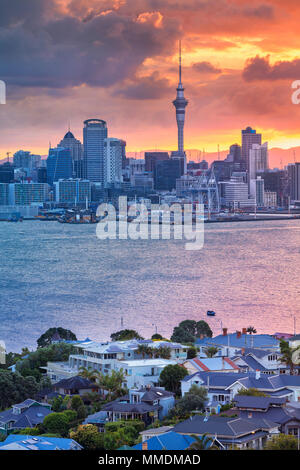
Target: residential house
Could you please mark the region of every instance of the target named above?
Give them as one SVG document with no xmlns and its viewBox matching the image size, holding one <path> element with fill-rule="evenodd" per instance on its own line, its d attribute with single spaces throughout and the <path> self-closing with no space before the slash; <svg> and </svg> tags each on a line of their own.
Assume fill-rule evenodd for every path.
<svg viewBox="0 0 300 470">
<path fill-rule="evenodd" d="M 255 388 L 273 397 L 285 397 L 289 401 L 300 401 L 300 377 L 285 374 L 269 375 L 261 374 L 259 370 L 255 372 L 240 373 L 204 372 L 199 372 L 185 377 L 181 382 L 181 391 L 183 396 L 188 392 L 193 384 L 207 389 L 208 396 L 208 400 L 222 404 L 229 404 L 240 390 L 246 390 L 250 388 Z"/>
<path fill-rule="evenodd" d="M 44 403 L 40 403 L 32 399 L 28 399 L 23 402 L 18 404 L 13 405 L 10 409 L 0 412 L 0 432 L 6 434 L 16 430 L 27 428 L 33 428 L 42 423 L 45 417 L 52 413 L 51 409 L 51 405 Z"/>
<path fill-rule="evenodd" d="M 99 385 L 83 377 L 79 376 L 75 376 L 68 379 L 62 380 L 58 382 L 53 385 L 54 391 L 60 394 L 65 395 L 84 395 L 92 392 L 97 393 L 100 387 Z"/>
<path fill-rule="evenodd" d="M 100 411 L 86 417 L 82 424 L 85 425 L 90 424 L 95 425 L 98 429 L 99 432 L 104 432 L 104 428 L 106 423 L 109 421 L 107 412 L 105 411 Z"/>
<path fill-rule="evenodd" d="M 205 349 L 213 346 L 218 348 L 217 356 L 221 356 L 231 357 L 235 355 L 243 348 L 253 348 L 266 349 L 274 351 L 280 351 L 280 341 L 272 336 L 265 334 L 247 334 L 245 327 L 240 331 L 229 334 L 226 328 L 223 328 L 223 334 L 212 338 L 207 337 L 196 340 L 195 345 L 199 350 L 199 357 L 201 358 L 206 357 Z"/>
<path fill-rule="evenodd" d="M 50 362 L 44 368 L 53 383 L 59 380 L 77 375 L 80 368 L 84 368 L 96 370 L 106 375 L 111 373 L 112 370 L 120 370 L 119 363 L 123 361 L 152 360 L 156 357 L 159 348 L 169 347 L 170 351 L 170 359 L 174 363 L 181 363 L 186 360 L 188 347 L 178 343 L 162 341 L 142 340 L 133 339 L 128 341 L 121 341 L 101 343 L 88 340 L 81 342 L 76 342 L 74 345 L 77 350 L 76 354 L 71 354 L 67 363 L 55 362 L 57 363 Z M 151 354 L 139 354 L 139 346 L 146 346 L 152 349 Z"/>
<path fill-rule="evenodd" d="M 124 387 L 127 387 L 128 389 L 133 388 L 149 386 L 155 386 L 159 385 L 159 378 L 162 371 L 166 366 L 176 364 L 175 360 L 162 359 L 158 358 L 159 359 L 142 359 L 122 361 L 118 361 L 115 366 L 116 366 L 116 370 L 123 370 L 125 377 Z"/>
<path fill-rule="evenodd" d="M 223 357 L 201 358 L 196 357 L 188 360 L 183 363 L 184 367 L 188 370 L 189 374 L 192 374 L 199 371 L 222 372 L 237 372 L 240 370 L 238 366 L 231 359 L 227 357 Z"/>
<path fill-rule="evenodd" d="M 185 421 L 177 424 L 174 428 L 174 432 L 184 435 L 193 435 L 202 436 L 203 434 L 216 439 L 223 445 L 225 449 L 229 449 L 237 447 L 240 449 L 254 449 L 261 450 L 270 437 L 279 433 L 278 425 L 265 419 L 245 419 L 234 417 L 220 417 L 195 415 Z"/>
<path fill-rule="evenodd" d="M 273 374 L 290 373 L 289 369 L 280 361 L 281 356 L 282 356 L 280 352 L 266 349 L 252 348 L 242 348 L 235 356 L 231 358 L 233 363 L 234 363 L 239 367 L 241 371 L 246 372 L 251 371 L 255 372 L 257 370 L 264 374 Z"/>
<path fill-rule="evenodd" d="M 106 404 L 102 407 L 102 411 L 107 412 L 108 421 L 114 421 L 132 419 L 139 419 L 144 421 L 147 426 L 155 420 L 164 418 L 175 405 L 175 401 L 174 394 L 160 387 L 145 387 L 147 388 L 133 389 L 129 390 L 129 394 L 114 401 Z"/>
<path fill-rule="evenodd" d="M 259 418 L 263 418 L 276 423 L 279 425 L 279 429 L 281 433 L 299 436 L 300 430 L 300 408 L 292 404 L 295 402 L 287 403 L 286 398 L 272 397 L 250 396 L 238 395 L 234 398 L 235 408 L 241 418 L 255 419 Z"/>
<path fill-rule="evenodd" d="M 0 443 L 0 451 L 3 450 L 44 450 L 81 450 L 84 448 L 75 441 L 71 439 L 63 438 L 45 437 L 41 436 L 21 435 L 12 434 L 8 436 L 4 442 Z"/>
<path fill-rule="evenodd" d="M 153 451 L 164 450 L 168 451 L 179 450 L 183 451 L 189 449 L 192 443 L 196 441 L 196 440 L 193 436 L 180 434 L 173 431 L 169 431 L 169 432 L 152 437 L 132 447 L 131 449 L 136 450 L 148 450 Z M 223 447 L 222 445 L 218 440 L 213 438 L 210 442 L 207 442 L 207 450 L 213 445 L 218 445 L 219 447 Z"/>
</svg>

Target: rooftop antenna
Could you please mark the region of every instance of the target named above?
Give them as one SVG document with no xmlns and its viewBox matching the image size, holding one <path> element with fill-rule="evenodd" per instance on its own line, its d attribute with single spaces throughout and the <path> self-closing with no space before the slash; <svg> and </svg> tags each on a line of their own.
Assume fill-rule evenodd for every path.
<svg viewBox="0 0 300 470">
<path fill-rule="evenodd" d="M 179 41 L 179 84 L 183 83 L 182 82 L 182 64 L 181 47 L 181 38 Z"/>
<path fill-rule="evenodd" d="M 6 153 L 7 157 L 7 161 L 9 164 L 10 160 L 10 156 L 11 152 L 8 152 Z"/>
<path fill-rule="evenodd" d="M 296 153 L 294 148 L 293 153 L 294 159 L 294 163 L 296 163 Z"/>
</svg>

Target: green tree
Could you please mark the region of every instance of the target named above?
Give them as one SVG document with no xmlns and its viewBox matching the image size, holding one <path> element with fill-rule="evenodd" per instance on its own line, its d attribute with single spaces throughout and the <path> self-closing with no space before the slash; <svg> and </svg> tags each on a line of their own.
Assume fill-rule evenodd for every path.
<svg viewBox="0 0 300 470">
<path fill-rule="evenodd" d="M 67 340 L 76 341 L 77 339 L 76 335 L 71 331 L 60 327 L 56 328 L 57 327 L 53 328 L 49 328 L 45 333 L 41 335 L 37 341 L 38 347 L 38 348 L 42 348 L 50 345 L 51 344 L 51 340 L 55 333 L 58 333 L 61 338 Z"/>
<path fill-rule="evenodd" d="M 152 335 L 151 339 L 154 340 L 163 340 L 163 336 L 157 333 L 156 333 Z"/>
<path fill-rule="evenodd" d="M 286 365 L 290 370 L 290 375 L 294 375 L 295 366 L 299 361 L 300 356 L 299 352 L 300 346 L 294 348 L 290 347 L 288 342 L 281 340 L 280 343 L 280 347 L 281 353 L 280 362 Z"/>
<path fill-rule="evenodd" d="M 195 341 L 195 336 L 190 333 L 190 332 L 179 326 L 178 326 L 174 328 L 173 333 L 171 337 L 171 341 L 184 344 L 189 343 L 194 343 Z"/>
<path fill-rule="evenodd" d="M 203 411 L 207 400 L 207 390 L 203 387 L 199 387 L 194 384 L 190 389 L 182 398 L 177 401 L 176 406 L 172 409 L 170 413 L 170 417 L 174 416 L 183 417 L 189 414 L 193 411 Z"/>
<path fill-rule="evenodd" d="M 123 388 L 123 384 L 125 381 L 125 377 L 123 369 L 121 369 L 117 371 L 116 370 L 112 370 L 110 375 L 105 375 L 101 373 L 99 373 L 98 384 L 99 382 L 100 387 L 108 392 L 108 397 L 111 399 L 113 395 L 116 399 L 118 396 L 122 396 L 124 390 Z"/>
<path fill-rule="evenodd" d="M 217 446 L 213 445 L 213 439 L 205 434 L 201 435 L 203 436 L 192 435 L 192 437 L 196 440 L 189 447 L 190 450 L 217 450 L 218 448 Z"/>
<path fill-rule="evenodd" d="M 58 434 L 63 437 L 67 437 L 70 426 L 70 417 L 65 413 L 69 410 L 67 410 L 64 412 L 59 413 L 55 412 L 46 416 L 43 422 L 43 427 L 46 433 L 51 433 Z"/>
<path fill-rule="evenodd" d="M 133 446 L 135 442 L 138 437 L 140 432 L 144 429 L 145 424 L 141 421 L 133 420 L 128 421 L 121 421 L 109 423 L 105 424 L 104 442 L 104 446 L 106 450 L 114 450 L 124 445 Z"/>
<path fill-rule="evenodd" d="M 42 376 L 42 372 L 40 368 L 46 366 L 47 362 L 68 361 L 69 355 L 75 352 L 75 349 L 73 345 L 64 343 L 59 343 L 48 346 L 44 348 L 40 348 L 35 351 L 30 353 L 27 358 L 21 360 L 16 363 L 16 370 L 18 371 L 25 377 L 29 375 L 34 376 L 39 380 Z"/>
<path fill-rule="evenodd" d="M 136 351 L 137 354 L 142 356 L 143 359 L 147 356 L 153 357 L 153 349 L 149 346 L 143 344 L 139 344 L 139 345 Z"/>
<path fill-rule="evenodd" d="M 207 357 L 211 358 L 215 356 L 218 353 L 219 349 L 218 347 L 210 346 L 212 347 L 208 347 L 204 348 L 204 351 Z"/>
<path fill-rule="evenodd" d="M 213 333 L 207 322 L 206 322 L 202 320 L 200 321 L 198 321 L 196 325 L 196 336 L 198 337 L 202 336 L 207 337 L 212 337 Z"/>
<path fill-rule="evenodd" d="M 187 352 L 187 359 L 192 359 L 196 357 L 197 357 L 198 351 L 196 347 L 190 347 Z"/>
<path fill-rule="evenodd" d="M 274 436 L 267 442 L 265 446 L 265 450 L 297 450 L 298 448 L 298 443 L 297 438 L 291 435 L 280 434 L 276 436 Z"/>
<path fill-rule="evenodd" d="M 167 346 L 160 346 L 160 347 L 154 350 L 154 354 L 155 358 L 170 359 L 171 357 L 171 348 Z"/>
<path fill-rule="evenodd" d="M 0 369 L 0 409 L 4 409 L 9 407 L 13 404 L 21 402 L 28 398 L 33 398 L 38 391 L 39 387 L 37 382 L 34 377 L 29 376 L 25 377 L 21 376 L 18 372 L 14 373 L 8 370 Z"/>
<path fill-rule="evenodd" d="M 71 399 L 71 409 L 77 412 L 78 408 L 85 405 L 84 404 L 82 398 L 78 395 L 73 395 Z"/>
<path fill-rule="evenodd" d="M 134 330 L 129 329 L 125 329 L 111 334 L 111 340 L 114 341 L 124 341 L 134 339 L 144 339 Z"/>
<path fill-rule="evenodd" d="M 78 375 L 89 380 L 93 382 L 97 382 L 96 381 L 99 376 L 98 371 L 95 370 L 91 368 L 80 367 L 79 369 L 79 373 Z"/>
<path fill-rule="evenodd" d="M 166 390 L 171 391 L 177 395 L 181 394 L 180 393 L 181 380 L 187 375 L 188 375 L 188 371 L 182 366 L 176 365 L 169 365 L 164 368 L 161 373 L 159 380 L 160 384 L 166 388 Z"/>
<path fill-rule="evenodd" d="M 84 450 L 104 450 L 103 437 L 103 433 L 99 433 L 99 432 L 96 426 L 91 424 L 81 425 L 74 431 L 70 431 L 70 438 L 76 441 L 82 446 Z"/>
</svg>

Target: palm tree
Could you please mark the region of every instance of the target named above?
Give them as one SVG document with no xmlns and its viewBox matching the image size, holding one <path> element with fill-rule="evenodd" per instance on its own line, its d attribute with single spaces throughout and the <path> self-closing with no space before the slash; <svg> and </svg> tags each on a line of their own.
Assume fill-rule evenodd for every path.
<svg viewBox="0 0 300 470">
<path fill-rule="evenodd" d="M 290 374 L 294 376 L 294 369 L 296 364 L 300 364 L 299 363 L 300 354 L 296 352 L 300 350 L 300 346 L 294 348 L 290 347 L 288 342 L 281 340 L 280 344 L 280 348 L 282 356 L 279 360 L 280 362 L 284 364 L 288 367 L 290 368 Z"/>
<path fill-rule="evenodd" d="M 93 382 L 96 382 L 99 376 L 99 372 L 91 368 L 80 367 L 79 369 L 79 373 L 78 375 L 87 379 Z"/>
<path fill-rule="evenodd" d="M 257 331 L 253 326 L 249 326 L 247 329 L 247 333 L 251 334 L 249 335 L 253 334 L 256 334 L 257 332 Z"/>
<path fill-rule="evenodd" d="M 171 355 L 171 350 L 169 347 L 165 346 L 160 346 L 160 347 L 156 349 L 154 354 L 155 356 L 155 358 L 170 359 Z"/>
<path fill-rule="evenodd" d="M 108 397 L 110 398 L 113 396 L 119 397 L 118 396 L 122 395 L 123 389 L 123 384 L 125 380 L 125 377 L 123 369 L 121 369 L 117 371 L 116 370 L 112 370 L 110 375 L 105 375 L 101 373 L 99 374 L 98 383 L 102 389 L 107 391 L 108 393 Z"/>
<path fill-rule="evenodd" d="M 204 348 L 204 351 L 207 357 L 211 358 L 215 356 L 218 353 L 219 349 L 219 348 L 212 346 L 210 347 L 208 347 Z"/>
<path fill-rule="evenodd" d="M 153 354 L 152 350 L 153 349 L 148 346 L 143 344 L 139 344 L 139 345 L 136 351 L 138 353 L 136 354 L 141 354 L 143 359 L 146 355 Z"/>
<path fill-rule="evenodd" d="M 202 436 L 192 435 L 192 437 L 196 440 L 189 446 L 188 450 L 205 450 L 218 449 L 217 445 L 213 445 L 213 439 L 208 436 L 207 434 L 203 434 Z"/>
</svg>

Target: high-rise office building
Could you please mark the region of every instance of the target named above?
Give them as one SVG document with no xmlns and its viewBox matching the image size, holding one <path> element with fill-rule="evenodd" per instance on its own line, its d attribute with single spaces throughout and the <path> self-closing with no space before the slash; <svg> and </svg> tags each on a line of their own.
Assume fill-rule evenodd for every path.
<svg viewBox="0 0 300 470">
<path fill-rule="evenodd" d="M 154 151 L 156 152 L 145 152 L 145 170 L 148 172 L 152 172 L 153 176 L 155 171 L 155 167 L 158 161 L 168 160 L 169 156 L 168 152 L 158 152 Z"/>
<path fill-rule="evenodd" d="M 8 205 L 9 203 L 9 184 L 7 183 L 0 183 L 0 205 Z"/>
<path fill-rule="evenodd" d="M 249 169 L 248 167 L 249 175 L 249 179 L 255 179 L 257 172 L 262 172 L 268 170 L 269 166 L 268 148 L 268 144 L 266 141 L 263 145 L 253 144 L 249 151 Z"/>
<path fill-rule="evenodd" d="M 177 94 L 176 99 L 172 102 L 176 110 L 176 117 L 178 132 L 178 150 L 171 153 L 171 159 L 177 159 L 181 161 L 181 174 L 185 174 L 187 169 L 186 166 L 186 156 L 184 150 L 184 133 L 185 113 L 185 109 L 188 103 L 184 96 L 184 90 L 182 82 L 182 75 L 181 52 L 181 40 L 179 43 L 179 81 L 177 89 Z"/>
<path fill-rule="evenodd" d="M 69 130 L 59 144 L 58 147 L 63 148 L 69 149 L 71 151 L 73 170 L 72 176 L 75 178 L 83 178 L 83 145 L 79 140 L 74 137 L 73 133 Z"/>
<path fill-rule="evenodd" d="M 127 164 L 126 149 L 126 141 L 120 139 L 122 151 L 122 169 L 125 169 Z"/>
<path fill-rule="evenodd" d="M 176 180 L 182 175 L 182 171 L 181 162 L 179 159 L 171 159 L 158 162 L 155 169 L 155 189 L 160 190 L 166 190 L 171 191 L 176 188 Z"/>
<path fill-rule="evenodd" d="M 58 147 L 56 148 L 49 148 L 49 154 L 47 160 L 47 180 L 48 184 L 52 185 L 56 181 L 60 179 L 68 179 L 72 177 L 73 169 L 71 151 L 68 149 Z"/>
<path fill-rule="evenodd" d="M 300 162 L 296 162 L 296 163 L 288 165 L 288 172 L 290 180 L 290 199 L 293 201 L 300 201 Z"/>
<path fill-rule="evenodd" d="M 242 169 L 249 169 L 249 156 L 250 148 L 251 150 L 253 144 L 257 144 L 261 145 L 261 134 L 257 134 L 255 129 L 250 128 L 252 127 L 247 127 L 246 129 L 241 131 L 242 133 L 242 142 L 241 155 L 241 159 L 245 166 L 246 167 Z"/>
<path fill-rule="evenodd" d="M 55 194 L 56 202 L 76 204 L 90 202 L 91 200 L 91 184 L 88 180 L 74 179 L 67 180 L 60 180 L 54 183 L 55 189 Z"/>
<path fill-rule="evenodd" d="M 123 146 L 121 140 L 116 138 L 106 138 L 104 141 L 104 184 L 105 186 L 113 184 L 122 181 L 122 162 L 123 152 L 122 148 Z"/>
<path fill-rule="evenodd" d="M 6 163 L 0 165 L 0 183 L 10 183 L 14 181 L 14 167 L 10 162 L 6 162 Z"/>
<path fill-rule="evenodd" d="M 107 137 L 107 125 L 105 121 L 98 119 L 90 119 L 85 121 L 84 122 L 83 136 L 84 154 L 84 177 L 92 182 L 99 182 L 104 186 L 104 142 Z"/>
<path fill-rule="evenodd" d="M 42 183 L 14 183 L 9 185 L 9 205 L 29 205 L 34 203 L 39 204 L 43 203 L 47 200 L 49 189 L 48 184 Z"/>
</svg>

